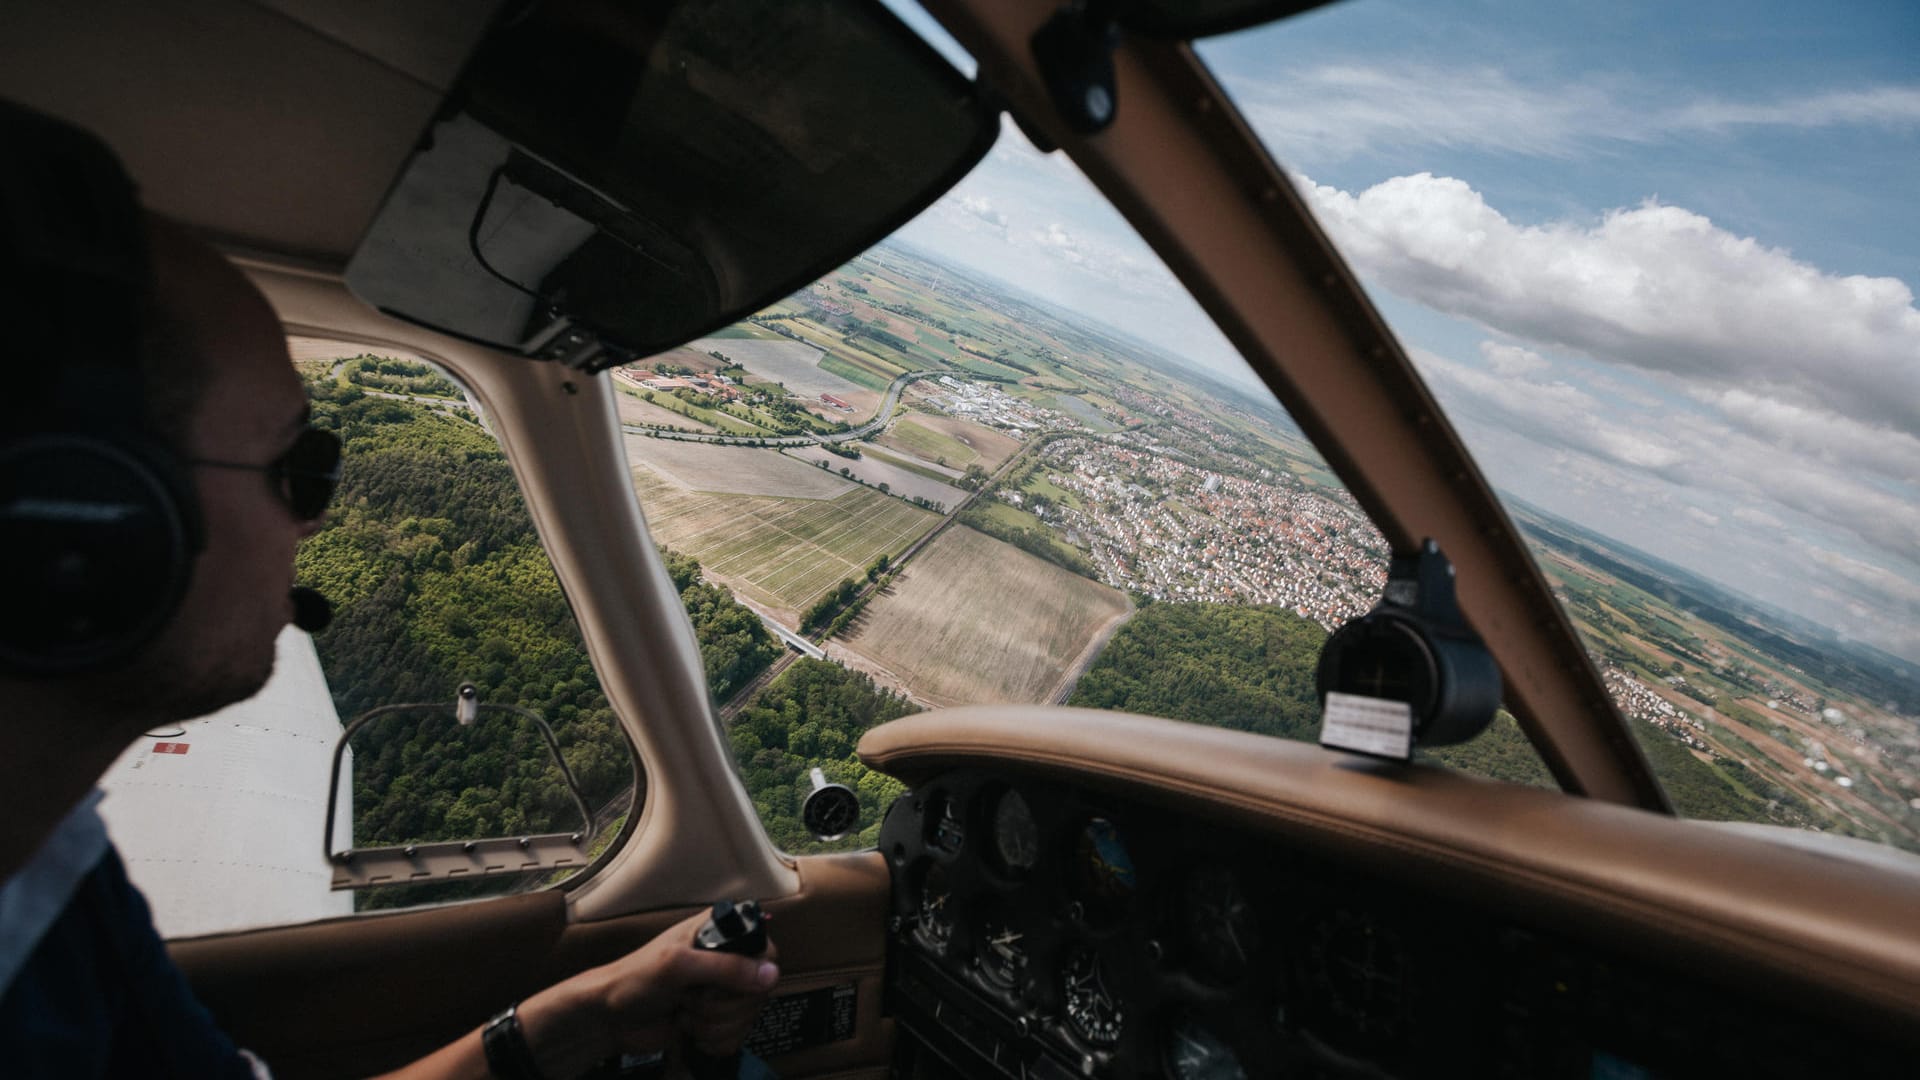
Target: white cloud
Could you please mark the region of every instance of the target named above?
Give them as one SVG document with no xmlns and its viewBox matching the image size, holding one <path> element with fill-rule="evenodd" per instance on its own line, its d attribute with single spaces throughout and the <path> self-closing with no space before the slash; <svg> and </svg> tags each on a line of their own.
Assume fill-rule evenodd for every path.
<svg viewBox="0 0 1920 1080">
<path fill-rule="evenodd" d="M 1003 231 L 1007 228 L 1007 218 L 996 209 L 988 198 L 981 196 L 959 196 L 957 203 L 959 209 Z"/>
<path fill-rule="evenodd" d="M 1413 358 L 1495 484 L 1526 499 L 1884 648 L 1920 658 L 1920 472 L 1877 474 L 1862 463 L 1903 461 L 1870 430 L 1829 414 L 1798 410 L 1752 395 L 1696 394 L 1641 405 L 1598 397 L 1588 367 L 1563 363 L 1495 342 L 1480 343 L 1482 367 L 1410 346 Z M 1706 403 L 1711 411 L 1681 408 L 1690 401 Z"/>
<path fill-rule="evenodd" d="M 1545 371 L 1549 366 L 1549 362 L 1537 352 L 1516 346 L 1483 340 L 1479 347 L 1483 356 L 1492 366 L 1496 373 L 1505 376 L 1519 376 Z"/>
<path fill-rule="evenodd" d="M 1676 129 L 1718 130 L 1740 126 L 1824 127 L 1848 124 L 1898 129 L 1920 126 L 1920 87 L 1884 86 L 1861 90 L 1817 93 L 1806 97 L 1761 103 L 1749 102 L 1704 101 L 1679 107 L 1663 118 L 1664 125 Z"/>
<path fill-rule="evenodd" d="M 1622 364 L 1849 416 L 1876 428 L 1920 433 L 1920 315 L 1910 289 L 1898 279 L 1832 275 L 1759 242 L 1727 232 L 1697 213 L 1654 203 L 1608 213 L 1596 224 L 1515 225 L 1461 180 L 1423 173 L 1390 179 L 1356 195 L 1296 177 L 1315 212 L 1360 271 L 1388 289 L 1438 311 L 1474 320 L 1505 335 Z"/>
<path fill-rule="evenodd" d="M 1076 263 L 1083 263 L 1086 257 L 1083 247 L 1060 222 L 1050 222 L 1043 228 L 1034 230 L 1031 235 L 1033 241 L 1043 247 L 1051 249 L 1067 260 Z"/>
<path fill-rule="evenodd" d="M 1461 146 L 1546 156 L 1567 156 L 1576 151 L 1584 133 L 1594 132 L 1597 117 L 1615 115 L 1611 93 L 1601 87 L 1563 85 L 1539 90 L 1521 84 L 1496 67 L 1445 69 L 1424 65 L 1387 68 L 1333 63 L 1275 80 L 1228 79 L 1228 88 L 1262 138 L 1285 158 L 1342 159 L 1381 143 L 1436 148 Z"/>
<path fill-rule="evenodd" d="M 1920 477 L 1920 438 L 1904 432 L 1893 431 L 1819 409 L 1793 405 L 1744 390 L 1732 389 L 1704 395 L 1704 399 L 1737 426 L 1769 443 L 1848 468 L 1866 469 L 1893 480 L 1911 482 Z"/>
<path fill-rule="evenodd" d="M 1899 130 L 1920 126 L 1920 87 L 1894 84 L 1845 89 L 1823 89 L 1761 101 L 1716 99 L 1672 100 L 1675 94 L 1630 77 L 1590 74 L 1526 82 L 1495 65 L 1452 67 L 1417 62 L 1385 67 L 1371 64 L 1329 63 L 1270 78 L 1227 77 L 1228 88 L 1263 139 L 1287 161 L 1336 161 L 1379 147 L 1481 150 L 1561 159 L 1610 144 L 1638 144 L 1760 127 L 1802 129 L 1847 126 Z"/>
<path fill-rule="evenodd" d="M 1563 380 L 1543 381 L 1521 377 L 1517 371 L 1494 374 L 1453 361 L 1424 350 L 1413 349 L 1421 370 L 1435 385 L 1447 409 L 1466 411 L 1489 423 L 1523 433 L 1544 444 L 1571 448 L 1621 464 L 1654 471 L 1669 469 L 1686 460 L 1685 451 L 1644 426 L 1615 422 L 1592 394 Z"/>
</svg>

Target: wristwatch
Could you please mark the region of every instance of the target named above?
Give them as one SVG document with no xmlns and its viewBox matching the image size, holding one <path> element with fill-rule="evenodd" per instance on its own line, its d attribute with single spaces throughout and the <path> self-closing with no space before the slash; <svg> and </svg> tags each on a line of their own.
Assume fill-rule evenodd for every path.
<svg viewBox="0 0 1920 1080">
<path fill-rule="evenodd" d="M 482 1045 L 489 1072 L 498 1080 L 547 1080 L 538 1066 L 518 1020 L 516 1003 L 509 1006 L 491 1018 L 482 1030 Z"/>
</svg>

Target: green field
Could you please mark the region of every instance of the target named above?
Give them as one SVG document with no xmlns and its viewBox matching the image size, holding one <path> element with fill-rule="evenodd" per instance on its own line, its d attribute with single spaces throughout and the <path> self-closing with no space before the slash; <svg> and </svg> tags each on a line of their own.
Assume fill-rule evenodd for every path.
<svg viewBox="0 0 1920 1080">
<path fill-rule="evenodd" d="M 959 469 L 980 459 L 978 453 L 954 438 L 915 423 L 911 417 L 900 419 L 882 439 L 883 445 L 890 444 L 924 459 Z"/>
<path fill-rule="evenodd" d="M 1052 500 L 1055 504 L 1075 509 L 1081 508 L 1082 504 L 1079 496 L 1058 486 L 1046 478 L 1042 470 L 1036 470 L 1021 488 L 1024 492 L 1043 495 Z"/>
<path fill-rule="evenodd" d="M 955 478 L 902 457 L 886 453 L 869 443 L 863 443 L 859 445 L 863 454 L 869 455 L 877 460 L 941 483 L 951 484 Z"/>
<path fill-rule="evenodd" d="M 1015 380 L 1026 377 L 1028 373 L 976 356 L 962 354 L 951 357 L 950 363 L 964 370 L 993 378 Z"/>
<path fill-rule="evenodd" d="M 885 373 L 876 366 L 863 366 L 849 361 L 836 352 L 829 352 L 820 360 L 820 369 L 872 390 L 884 391 L 899 372 Z"/>
<path fill-rule="evenodd" d="M 1044 531 L 1048 527 L 1031 513 L 995 499 L 976 500 L 973 505 L 983 516 L 1016 529 L 1020 528 Z"/>
<path fill-rule="evenodd" d="M 697 558 L 709 573 L 722 579 L 758 603 L 795 614 L 846 577 L 857 577 L 882 553 L 895 556 L 934 525 L 940 516 L 871 490 L 856 488 L 829 500 L 707 493 L 683 488 L 663 480 L 646 468 L 635 468 L 633 481 L 655 539 L 664 545 Z"/>
<path fill-rule="evenodd" d="M 708 338 L 721 339 L 781 340 L 779 335 L 748 323 L 737 323 L 707 335 Z"/>
</svg>

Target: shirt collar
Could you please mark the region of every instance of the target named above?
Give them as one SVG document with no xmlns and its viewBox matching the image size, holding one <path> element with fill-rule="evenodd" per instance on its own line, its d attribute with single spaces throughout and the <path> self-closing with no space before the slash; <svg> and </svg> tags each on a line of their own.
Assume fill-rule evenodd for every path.
<svg viewBox="0 0 1920 1080">
<path fill-rule="evenodd" d="M 108 834 L 96 809 L 104 793 L 95 788 L 68 813 L 49 834 L 34 856 L 8 879 L 0 883 L 0 996 L 4 994 L 50 927 L 63 912 L 81 880 L 97 865 L 109 847 Z"/>
</svg>

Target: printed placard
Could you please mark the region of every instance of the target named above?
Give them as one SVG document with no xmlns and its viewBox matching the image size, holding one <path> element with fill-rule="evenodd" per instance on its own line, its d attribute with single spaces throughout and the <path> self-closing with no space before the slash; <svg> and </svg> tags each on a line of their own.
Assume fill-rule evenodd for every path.
<svg viewBox="0 0 1920 1080">
<path fill-rule="evenodd" d="M 1402 761 L 1410 760 L 1413 738 L 1413 720 L 1410 706 L 1405 702 L 1334 692 L 1326 697 L 1320 742 L 1324 746 Z"/>
</svg>

